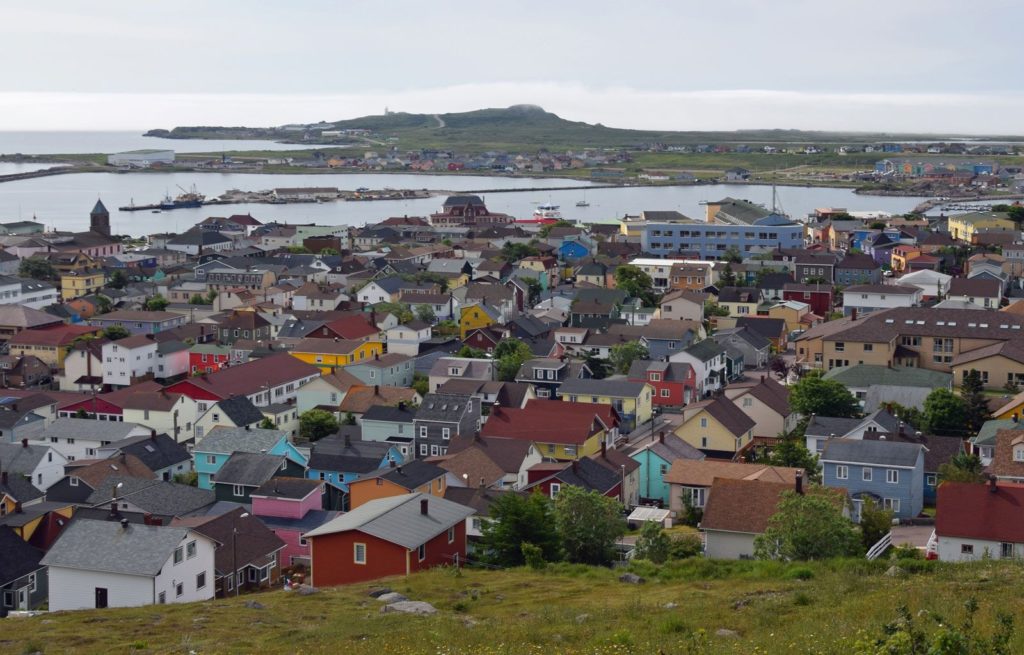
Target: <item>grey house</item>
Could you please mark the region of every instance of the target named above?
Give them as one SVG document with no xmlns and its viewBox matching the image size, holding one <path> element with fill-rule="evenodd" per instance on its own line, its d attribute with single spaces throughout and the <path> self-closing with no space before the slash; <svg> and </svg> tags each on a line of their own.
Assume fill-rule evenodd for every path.
<svg viewBox="0 0 1024 655">
<path fill-rule="evenodd" d="M 372 359 L 363 361 L 344 367 L 344 371 L 353 375 L 361 380 L 366 385 L 375 385 L 395 387 L 411 387 L 414 373 L 413 358 L 407 355 L 395 353 L 381 354 Z"/>
<path fill-rule="evenodd" d="M 467 394 L 450 394 L 432 393 L 425 396 L 418 410 L 414 421 L 416 445 L 416 452 L 419 457 L 444 455 L 452 438 L 462 435 L 472 435 L 481 428 L 481 411 L 479 399 Z"/>
<path fill-rule="evenodd" d="M 392 437 L 412 437 L 414 433 L 413 423 L 417 413 L 415 409 L 402 403 L 397 406 L 376 405 L 369 408 L 359 420 L 361 431 L 361 438 L 366 441 L 383 442 Z"/>
<path fill-rule="evenodd" d="M 922 512 L 924 500 L 924 459 L 925 447 L 920 444 L 885 440 L 829 439 L 825 444 L 820 459 L 822 465 L 824 486 L 847 490 L 854 504 L 854 518 L 859 521 L 860 509 L 864 501 L 870 499 L 880 507 L 892 510 L 895 517 L 901 519 L 915 518 Z"/>
<path fill-rule="evenodd" d="M 46 566 L 39 564 L 45 552 L 30 545 L 7 526 L 0 526 L 0 618 L 5 617 L 13 610 L 35 610 L 47 601 L 48 595 Z"/>
<path fill-rule="evenodd" d="M 870 255 L 862 254 L 848 254 L 835 266 L 835 283 L 840 286 L 848 286 L 862 284 L 882 284 L 882 268 Z"/>
<path fill-rule="evenodd" d="M 250 496 L 258 488 L 274 477 L 305 477 L 305 468 L 283 456 L 258 453 L 235 452 L 227 460 L 216 475 L 213 485 L 217 500 L 241 503 L 251 503 Z"/>
<path fill-rule="evenodd" d="M 732 328 L 721 329 L 714 333 L 711 337 L 716 343 L 727 348 L 733 348 L 742 353 L 744 366 L 757 369 L 762 369 L 767 365 L 771 351 L 771 342 L 763 336 L 745 327 L 736 327 Z"/>
</svg>

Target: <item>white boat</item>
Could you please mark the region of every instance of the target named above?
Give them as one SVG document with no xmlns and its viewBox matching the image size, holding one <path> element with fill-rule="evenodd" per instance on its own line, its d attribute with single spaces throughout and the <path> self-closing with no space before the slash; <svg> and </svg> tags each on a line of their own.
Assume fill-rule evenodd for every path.
<svg viewBox="0 0 1024 655">
<path fill-rule="evenodd" d="M 589 203 L 585 200 L 581 200 L 576 203 L 576 207 L 589 207 Z"/>
<path fill-rule="evenodd" d="M 559 210 L 559 206 L 548 203 L 539 204 L 533 213 L 533 217 L 536 219 L 562 220 L 562 216 Z"/>
</svg>

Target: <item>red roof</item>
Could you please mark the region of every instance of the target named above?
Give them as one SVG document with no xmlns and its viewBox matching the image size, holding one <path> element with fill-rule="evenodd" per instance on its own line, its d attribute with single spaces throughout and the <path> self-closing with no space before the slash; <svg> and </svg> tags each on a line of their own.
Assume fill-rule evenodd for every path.
<svg viewBox="0 0 1024 655">
<path fill-rule="evenodd" d="M 65 346 L 71 344 L 78 336 L 100 332 L 102 327 L 66 325 L 61 324 L 43 328 L 29 329 L 23 330 L 11 337 L 9 341 L 12 346 Z"/>
<path fill-rule="evenodd" d="M 303 362 L 287 353 L 280 353 L 235 366 L 225 367 L 210 374 L 187 379 L 166 387 L 169 393 L 181 393 L 194 399 L 196 389 L 221 399 L 242 395 L 247 395 L 259 392 L 264 385 L 277 386 L 303 378 L 320 375 L 320 368 Z"/>
<path fill-rule="evenodd" d="M 369 336 L 373 336 L 379 334 L 379 329 L 370 323 L 369 316 L 365 317 L 361 315 L 354 315 L 337 319 L 324 325 L 324 327 L 335 334 L 340 338 L 350 340 L 359 340 Z M 319 337 L 321 330 L 317 330 L 307 336 L 314 337 Z"/>
<path fill-rule="evenodd" d="M 525 439 L 547 443 L 581 444 L 602 428 L 610 428 L 618 425 L 618 417 L 611 405 L 588 403 L 574 403 L 551 400 L 530 399 L 524 408 L 494 408 L 481 430 L 481 436 Z"/>
<path fill-rule="evenodd" d="M 944 482 L 938 488 L 935 532 L 938 537 L 955 537 L 981 539 L 993 541 L 1019 543 L 1024 542 L 1024 484 L 998 482 L 993 493 L 991 484 L 979 484 Z"/>
</svg>

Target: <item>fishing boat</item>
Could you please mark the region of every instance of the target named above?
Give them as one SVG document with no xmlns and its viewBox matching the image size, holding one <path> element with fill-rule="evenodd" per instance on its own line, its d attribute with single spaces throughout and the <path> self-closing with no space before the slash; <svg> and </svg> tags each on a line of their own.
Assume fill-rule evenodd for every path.
<svg viewBox="0 0 1024 655">
<path fill-rule="evenodd" d="M 548 203 L 542 203 L 544 204 L 539 204 L 532 214 L 535 219 L 553 219 L 554 221 L 561 220 L 562 216 L 559 210 L 559 206 Z"/>
<path fill-rule="evenodd" d="M 194 184 L 190 190 L 186 190 L 179 186 L 183 193 L 172 199 L 168 192 L 158 207 L 163 210 L 167 210 L 181 208 L 194 208 L 201 207 L 205 199 L 205 195 L 198 193 Z"/>
</svg>

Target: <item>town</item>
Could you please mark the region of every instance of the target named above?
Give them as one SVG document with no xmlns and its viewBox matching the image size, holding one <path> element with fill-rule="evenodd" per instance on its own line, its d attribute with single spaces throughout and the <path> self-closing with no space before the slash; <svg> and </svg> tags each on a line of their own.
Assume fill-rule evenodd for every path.
<svg viewBox="0 0 1024 655">
<path fill-rule="evenodd" d="M 623 582 L 638 581 L 629 563 L 683 558 L 816 560 L 835 557 L 936 559 L 948 563 L 1023 558 L 1024 406 L 1024 250 L 1019 203 L 948 216 L 856 217 L 842 209 L 822 208 L 808 224 L 740 198 L 707 202 L 705 217 L 647 209 L 616 223 L 524 222 L 490 210 L 478 195 L 448 196 L 430 216 L 382 216 L 362 227 L 266 223 L 251 215 L 209 217 L 185 232 L 133 240 L 113 235 L 102 198 L 90 209 L 88 232 L 48 232 L 32 220 L 3 224 L 0 240 L 0 383 L 0 614 L 185 603 L 261 593 L 306 593 L 442 567 L 513 567 L 559 560 L 624 569 Z M 380 594 L 388 611 L 421 613 L 435 609 L 391 591 Z M 802 533 L 796 515 L 816 516 L 815 538 Z"/>
</svg>

